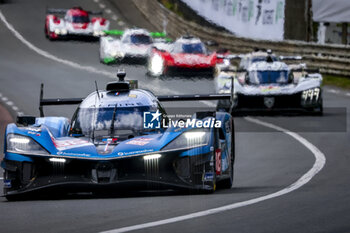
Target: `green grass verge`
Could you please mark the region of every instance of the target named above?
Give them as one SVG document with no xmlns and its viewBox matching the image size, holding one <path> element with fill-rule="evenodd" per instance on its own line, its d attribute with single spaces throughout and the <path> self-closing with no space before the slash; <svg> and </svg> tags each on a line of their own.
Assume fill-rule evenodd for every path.
<svg viewBox="0 0 350 233">
<path fill-rule="evenodd" d="M 347 89 L 350 89 L 350 77 L 337 76 L 333 75 L 323 75 L 323 84 L 326 85 L 334 86 Z"/>
</svg>

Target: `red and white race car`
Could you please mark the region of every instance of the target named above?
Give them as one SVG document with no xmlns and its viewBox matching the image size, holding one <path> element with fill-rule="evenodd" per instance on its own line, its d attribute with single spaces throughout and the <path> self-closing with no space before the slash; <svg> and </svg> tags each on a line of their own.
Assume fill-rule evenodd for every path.
<svg viewBox="0 0 350 233">
<path fill-rule="evenodd" d="M 102 12 L 92 12 L 83 10 L 81 7 L 74 7 L 70 9 L 55 9 L 51 8 L 47 9 L 47 12 L 45 24 L 45 33 L 46 37 L 52 40 L 62 38 L 66 38 L 72 36 L 84 36 L 95 37 L 97 38 L 104 35 L 104 31 L 109 29 L 109 21 L 102 17 L 101 18 Z M 56 15 L 64 15 L 64 19 L 59 17 Z"/>
<path fill-rule="evenodd" d="M 223 62 L 223 58 L 218 58 L 217 52 L 209 53 L 206 48 L 203 42 L 198 38 L 190 36 L 184 36 L 174 41 L 176 42 L 169 44 L 160 46 L 154 46 L 150 54 L 148 62 L 148 74 L 152 76 L 172 75 L 176 74 L 183 75 L 189 75 L 194 76 L 203 75 L 207 76 L 208 75 L 212 76 L 214 73 L 216 65 Z"/>
</svg>

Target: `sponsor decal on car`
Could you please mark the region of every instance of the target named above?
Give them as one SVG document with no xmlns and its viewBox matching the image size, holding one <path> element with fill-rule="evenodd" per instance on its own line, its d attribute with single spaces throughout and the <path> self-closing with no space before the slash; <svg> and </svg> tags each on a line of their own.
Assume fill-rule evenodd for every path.
<svg viewBox="0 0 350 233">
<path fill-rule="evenodd" d="M 208 173 L 204 173 L 202 180 L 203 181 L 212 181 L 214 178 L 214 173 L 210 172 L 206 172 Z"/>
<path fill-rule="evenodd" d="M 91 143 L 85 140 L 81 139 L 77 139 L 71 140 L 73 139 L 67 140 L 59 140 L 52 138 L 53 140 L 53 142 L 57 150 L 63 150 L 75 148 L 85 146 L 91 145 Z"/>
<path fill-rule="evenodd" d="M 75 153 L 67 152 L 63 152 L 59 151 L 61 152 L 57 152 L 57 155 L 68 156 L 76 156 L 87 157 L 91 156 L 90 154 L 82 153 Z"/>
<path fill-rule="evenodd" d="M 273 97 L 264 97 L 264 104 L 267 108 L 271 108 L 273 107 L 275 102 L 275 98 Z"/>
<path fill-rule="evenodd" d="M 11 180 L 10 179 L 6 179 L 5 181 L 4 179 L 4 188 L 11 188 L 12 186 Z"/>
<path fill-rule="evenodd" d="M 266 92 L 279 90 L 282 89 L 278 86 L 274 86 L 270 85 L 272 86 L 264 86 L 260 87 L 261 92 Z"/>
<path fill-rule="evenodd" d="M 152 140 L 154 139 L 150 138 L 145 138 L 141 137 L 141 138 L 132 139 L 131 141 L 126 142 L 126 144 L 134 145 L 143 146 L 147 144 Z"/>
<path fill-rule="evenodd" d="M 146 149 L 144 150 L 133 151 L 127 152 L 118 152 L 117 154 L 120 156 L 125 156 L 139 154 L 149 153 L 154 152 L 154 149 Z"/>
<path fill-rule="evenodd" d="M 33 131 L 29 131 L 26 133 L 31 134 L 37 136 L 41 136 L 41 133 L 40 133 Z"/>
<path fill-rule="evenodd" d="M 215 152 L 215 166 L 216 174 L 219 175 L 221 174 L 221 169 L 222 165 L 221 162 L 221 149 L 216 149 Z"/>
</svg>

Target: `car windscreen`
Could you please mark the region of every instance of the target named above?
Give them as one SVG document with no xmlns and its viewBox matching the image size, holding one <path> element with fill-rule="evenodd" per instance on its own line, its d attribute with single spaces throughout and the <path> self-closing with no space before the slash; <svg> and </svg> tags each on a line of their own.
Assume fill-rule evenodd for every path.
<svg viewBox="0 0 350 233">
<path fill-rule="evenodd" d="M 284 70 L 280 71 L 272 71 L 268 70 L 270 71 L 250 71 L 248 74 L 249 78 L 249 82 L 252 84 L 269 84 L 273 83 L 280 84 L 284 84 L 288 83 L 288 71 Z"/>
<path fill-rule="evenodd" d="M 144 112 L 149 112 L 151 109 L 147 106 L 143 106 L 139 107 L 121 107 L 113 108 L 115 107 L 101 108 L 78 108 L 72 119 L 72 125 L 71 134 L 82 135 L 89 137 L 97 132 L 99 135 L 104 134 L 104 136 L 108 136 L 111 127 L 113 116 L 115 110 L 114 127 L 115 135 L 121 134 L 124 132 L 128 132 L 128 134 L 139 135 L 144 131 L 143 124 L 143 116 Z"/>
<path fill-rule="evenodd" d="M 173 50 L 173 53 L 181 53 L 198 54 L 202 54 L 206 53 L 205 46 L 201 43 L 175 43 Z"/>
<path fill-rule="evenodd" d="M 72 18 L 72 22 L 75 23 L 89 23 L 90 21 L 89 17 L 87 16 L 73 16 Z"/>
<path fill-rule="evenodd" d="M 152 42 L 152 38 L 150 36 L 141 34 L 137 34 L 139 35 L 131 35 L 130 38 L 131 43 L 136 44 L 151 44 Z"/>
<path fill-rule="evenodd" d="M 267 57 L 265 56 L 255 56 L 257 57 L 252 57 L 251 62 L 252 63 L 258 62 L 262 62 L 267 60 Z M 278 60 L 276 56 L 270 56 L 269 59 L 270 57 L 271 61 L 276 61 Z"/>
</svg>

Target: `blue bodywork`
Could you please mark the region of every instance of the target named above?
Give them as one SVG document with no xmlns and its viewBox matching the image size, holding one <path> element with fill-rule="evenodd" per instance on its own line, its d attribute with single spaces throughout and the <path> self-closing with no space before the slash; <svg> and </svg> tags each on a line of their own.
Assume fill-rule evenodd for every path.
<svg viewBox="0 0 350 233">
<path fill-rule="evenodd" d="M 167 146 L 185 132 L 197 129 L 192 128 L 169 128 L 152 131 L 116 143 L 106 144 L 100 142 L 114 139 L 107 137 L 97 143 L 91 137 L 83 136 L 78 137 L 71 132 L 73 126 L 67 118 L 61 117 L 44 117 L 36 118 L 35 124 L 26 126 L 19 126 L 13 123 L 8 125 L 6 130 L 4 158 L 2 165 L 5 171 L 16 172 L 23 168 L 22 163 L 31 164 L 34 166 L 37 162 L 50 164 L 48 160 L 51 158 L 64 159 L 73 163 L 80 161 L 85 164 L 91 160 L 95 167 L 99 167 L 101 163 L 117 164 L 118 161 L 142 158 L 147 155 L 158 154 L 168 155 L 173 157 L 171 161 L 167 163 L 168 169 L 175 171 L 168 171 L 176 174 L 175 169 L 179 169 L 175 163 L 183 158 L 187 159 L 197 167 L 197 161 L 190 158 L 201 156 L 203 165 L 211 163 L 218 147 L 221 153 L 220 169 L 220 174 L 227 172 L 230 166 L 231 157 L 232 130 L 232 119 L 231 115 L 225 112 L 216 112 L 215 117 L 209 116 L 201 120 L 212 118 L 221 122 L 221 129 L 210 128 L 205 130 L 210 135 L 207 143 L 191 147 L 181 148 L 172 148 L 168 151 Z M 99 101 L 99 107 L 114 106 L 118 103 L 120 105 L 137 103 L 141 103 L 145 106 L 160 106 L 156 99 L 151 94 L 144 91 L 134 90 L 123 94 L 111 94 L 107 92 L 102 93 L 106 98 Z M 41 147 L 44 153 L 16 152 L 7 148 L 7 138 L 12 135 L 20 135 L 29 138 Z M 96 107 L 96 92 L 85 99 L 78 109 L 90 105 L 92 101 Z M 21 191 L 32 188 L 30 183 L 36 179 L 34 175 L 24 186 L 20 186 Z M 204 172 L 202 180 L 213 179 L 213 172 Z M 101 182 L 94 177 L 87 181 L 95 184 Z M 6 178 L 3 181 L 7 182 L 7 187 L 11 187 L 11 180 Z M 120 181 L 111 178 L 111 183 L 117 183 Z M 184 178 L 175 178 L 185 183 Z M 181 170 L 192 170 L 186 167 Z M 93 173 L 97 173 L 93 170 L 99 168 L 92 168 Z M 29 172 L 32 175 L 35 169 Z M 42 181 L 39 185 L 45 186 Z M 43 167 L 49 167 L 48 164 Z"/>
</svg>

